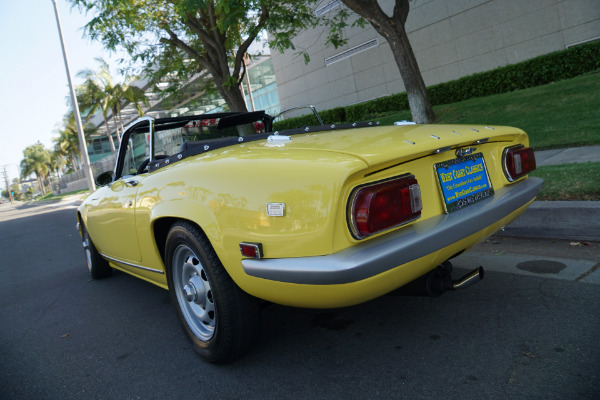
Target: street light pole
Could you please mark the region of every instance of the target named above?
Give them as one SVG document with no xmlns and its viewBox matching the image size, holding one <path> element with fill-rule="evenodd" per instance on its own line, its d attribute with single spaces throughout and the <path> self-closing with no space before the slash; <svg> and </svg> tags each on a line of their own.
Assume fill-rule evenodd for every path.
<svg viewBox="0 0 600 400">
<path fill-rule="evenodd" d="M 67 77 L 70 89 L 74 115 L 78 133 L 82 163 L 82 168 L 84 172 L 90 192 L 95 191 L 95 185 L 93 177 L 88 153 L 82 124 L 76 95 L 72 81 L 71 75 L 68 62 L 67 55 L 62 32 L 59 15 L 57 7 L 56 0 L 51 0 L 53 4 L 55 13 L 56 19 L 62 50 Z"/>
</svg>

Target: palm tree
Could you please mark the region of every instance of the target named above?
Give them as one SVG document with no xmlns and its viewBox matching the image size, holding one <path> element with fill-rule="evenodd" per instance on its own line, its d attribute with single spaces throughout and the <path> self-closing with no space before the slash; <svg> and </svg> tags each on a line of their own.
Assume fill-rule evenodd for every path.
<svg viewBox="0 0 600 400">
<path fill-rule="evenodd" d="M 48 176 L 50 170 L 49 166 L 50 162 L 50 153 L 39 141 L 37 144 L 29 146 L 23 151 L 24 157 L 20 164 L 21 173 L 21 177 L 24 178 L 32 174 L 36 175 L 42 196 L 45 196 L 46 192 L 44 183 L 44 179 Z"/>
<path fill-rule="evenodd" d="M 116 151 L 108 121 L 108 112 L 110 109 L 110 96 L 98 82 L 93 79 L 93 72 L 90 70 L 84 70 L 80 74 L 85 73 L 87 77 L 83 85 L 78 88 L 78 100 L 80 104 L 80 108 L 88 112 L 88 116 L 94 114 L 99 110 L 101 110 L 103 115 L 106 127 L 106 132 L 112 153 L 115 153 Z"/>
<path fill-rule="evenodd" d="M 139 115 L 143 115 L 142 105 L 148 106 L 149 102 L 143 90 L 130 84 L 138 77 L 132 76 L 125 76 L 122 83 L 117 83 L 112 77 L 108 63 L 103 58 L 95 58 L 99 65 L 99 70 L 95 72 L 89 69 L 81 71 L 78 76 L 85 78 L 85 84 L 80 88 L 83 92 L 82 98 L 84 99 L 83 106 L 92 114 L 101 109 L 107 128 L 107 135 L 110 135 L 110 128 L 108 122 L 108 111 L 111 110 L 119 142 L 120 143 L 123 126 L 121 112 L 123 104 L 127 101 L 133 103 L 137 110 Z M 111 149 L 115 149 L 111 139 Z"/>
<path fill-rule="evenodd" d="M 124 129 L 121 113 L 122 102 L 123 104 L 125 100 L 134 104 L 139 116 L 143 115 L 142 105 L 148 106 L 149 102 L 143 90 L 138 87 L 131 85 L 131 82 L 137 78 L 135 77 L 128 76 L 124 78 L 123 83 L 116 84 L 113 88 L 112 94 L 113 96 L 113 114 L 118 115 L 121 131 L 122 133 Z"/>
<path fill-rule="evenodd" d="M 50 165 L 51 170 L 56 173 L 56 176 L 59 177 L 64 174 L 64 167 L 66 163 L 65 158 L 61 150 L 55 147 L 54 151 L 50 155 L 51 158 Z"/>
<path fill-rule="evenodd" d="M 58 137 L 53 138 L 55 145 L 55 151 L 59 151 L 67 157 L 72 166 L 73 170 L 76 170 L 80 168 L 79 155 L 80 151 L 78 133 L 73 113 L 67 113 L 63 120 L 63 128 L 58 131 L 59 135 Z M 84 130 L 87 139 L 91 135 L 97 131 L 97 128 L 88 122 L 85 123 Z"/>
</svg>

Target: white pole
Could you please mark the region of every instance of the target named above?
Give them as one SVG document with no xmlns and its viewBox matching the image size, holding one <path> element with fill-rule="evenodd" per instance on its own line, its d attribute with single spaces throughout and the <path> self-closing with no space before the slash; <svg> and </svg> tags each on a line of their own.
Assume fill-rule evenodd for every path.
<svg viewBox="0 0 600 400">
<path fill-rule="evenodd" d="M 250 83 L 248 65 L 248 60 L 249 58 L 247 52 L 244 56 L 243 61 L 245 65 L 246 75 L 245 73 L 246 83 L 248 88 L 248 92 L 251 106 L 251 110 L 252 112 L 256 111 L 254 102 L 253 95 Z"/>
<path fill-rule="evenodd" d="M 70 89 L 71 97 L 73 105 L 73 110 L 78 133 L 82 163 L 83 163 L 82 168 L 87 181 L 90 192 L 95 191 L 95 185 L 91 169 L 83 128 L 79 111 L 77 99 L 73 84 L 69 67 L 67 55 L 64 42 L 56 0 L 51 0 L 53 4 L 55 13 L 56 19 L 62 50 L 67 77 Z"/>
</svg>

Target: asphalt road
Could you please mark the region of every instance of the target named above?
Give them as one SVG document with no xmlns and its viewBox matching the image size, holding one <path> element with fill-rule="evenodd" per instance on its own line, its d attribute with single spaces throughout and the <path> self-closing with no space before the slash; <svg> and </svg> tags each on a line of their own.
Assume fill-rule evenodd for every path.
<svg viewBox="0 0 600 400">
<path fill-rule="evenodd" d="M 164 290 L 119 272 L 103 281 L 90 281 L 75 226 L 75 206 L 61 203 L 35 207 L 0 205 L 0 269 L 3 278 L 0 284 L 0 398 L 5 399 L 253 399 L 379 399 L 596 399 L 600 398 L 600 284 L 547 271 L 514 268 L 509 272 L 487 271 L 484 281 L 465 291 L 448 293 L 438 299 L 389 295 L 355 307 L 332 310 L 312 310 L 270 306 L 262 310 L 261 337 L 254 350 L 236 363 L 219 367 L 206 363 L 192 351 Z M 478 259 L 509 254 L 516 248 L 529 257 L 552 256 L 597 263 L 582 275 L 593 276 L 600 260 L 599 242 L 581 246 L 547 241 L 514 243 L 492 240 L 474 251 Z M 574 252 L 559 250 L 564 245 Z"/>
</svg>

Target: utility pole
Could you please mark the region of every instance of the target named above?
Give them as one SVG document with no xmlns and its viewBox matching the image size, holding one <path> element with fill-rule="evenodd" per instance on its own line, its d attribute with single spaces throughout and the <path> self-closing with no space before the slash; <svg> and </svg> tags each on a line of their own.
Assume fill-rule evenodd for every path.
<svg viewBox="0 0 600 400">
<path fill-rule="evenodd" d="M 13 203 L 13 197 L 9 182 L 9 180 L 7 170 L 8 165 L 4 165 L 2 166 L 3 170 L 3 176 L 5 181 L 6 189 L 8 193 L 11 204 Z"/>
<path fill-rule="evenodd" d="M 64 42 L 56 0 L 51 0 L 53 4 L 55 13 L 56 19 L 62 50 L 67 77 L 70 89 L 71 97 L 73 105 L 73 110 L 78 133 L 82 163 L 82 168 L 87 181 L 90 192 L 95 191 L 95 185 L 90 164 L 89 156 L 87 150 L 85 138 L 76 95 L 72 81 L 66 50 Z"/>
</svg>

